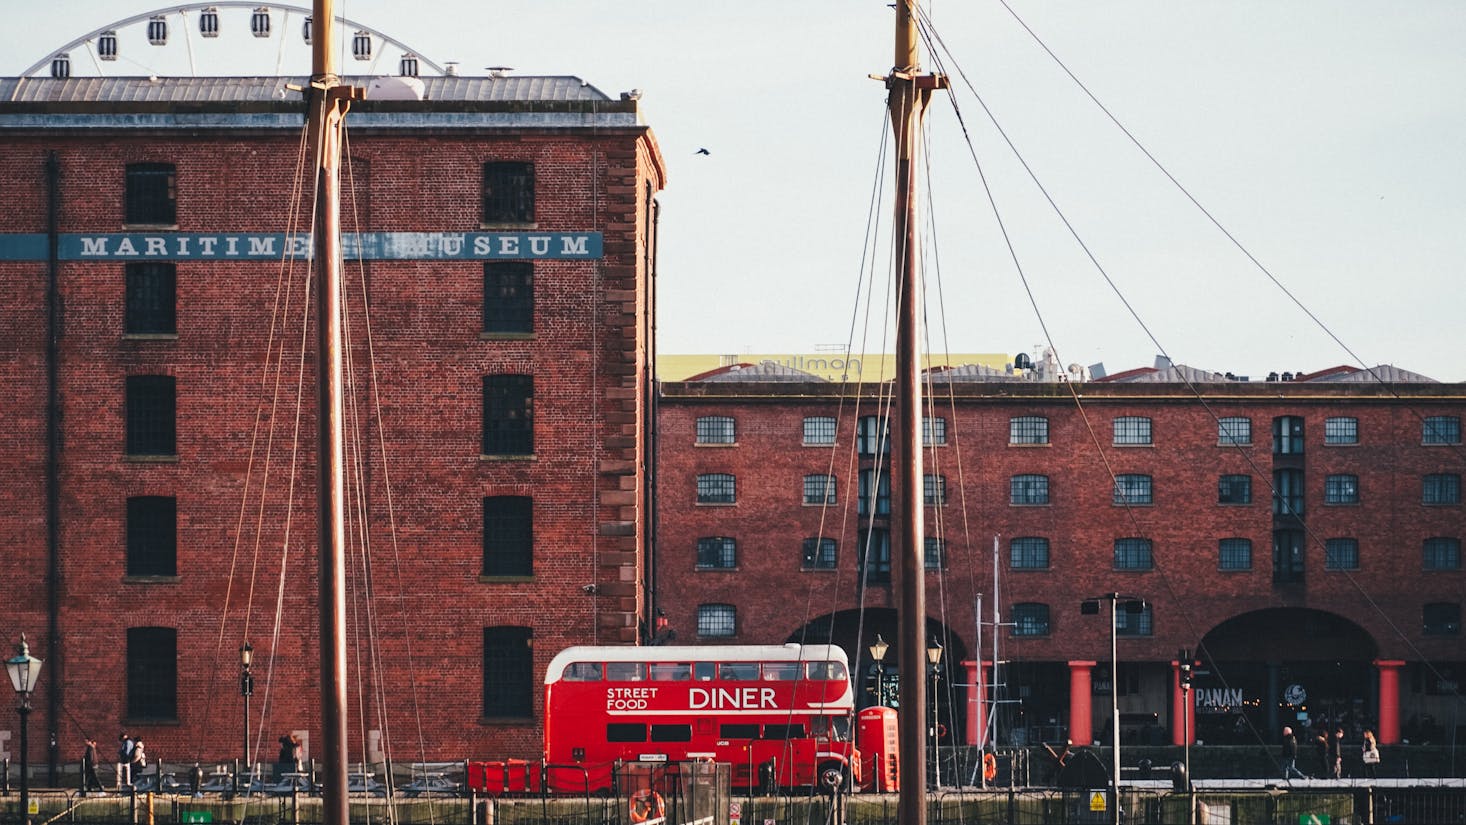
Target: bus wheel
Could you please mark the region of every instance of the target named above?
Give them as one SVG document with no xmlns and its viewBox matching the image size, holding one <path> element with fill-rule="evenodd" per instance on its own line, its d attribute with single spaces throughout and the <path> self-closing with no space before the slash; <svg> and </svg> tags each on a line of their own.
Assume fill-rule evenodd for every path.
<svg viewBox="0 0 1466 825">
<path fill-rule="evenodd" d="M 819 772 L 819 781 L 821 791 L 828 795 L 833 796 L 839 793 L 849 793 L 851 786 L 850 776 L 843 765 L 837 762 L 832 762 L 821 765 Z"/>
</svg>

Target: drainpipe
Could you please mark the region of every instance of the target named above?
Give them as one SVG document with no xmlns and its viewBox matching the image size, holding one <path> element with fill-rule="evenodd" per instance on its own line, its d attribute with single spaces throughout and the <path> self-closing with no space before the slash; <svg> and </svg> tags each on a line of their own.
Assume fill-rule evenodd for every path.
<svg viewBox="0 0 1466 825">
<path fill-rule="evenodd" d="M 656 370 L 656 339 L 657 325 L 656 276 L 657 248 L 659 237 L 660 203 L 653 198 L 649 198 L 651 226 L 647 255 L 649 328 L 647 341 L 648 355 L 646 386 L 645 463 L 646 471 L 645 486 L 646 516 L 644 558 L 647 597 L 644 601 L 644 625 L 647 629 L 645 643 L 657 635 L 658 595 L 656 570 L 658 514 L 658 416 L 660 383 Z"/>
<path fill-rule="evenodd" d="M 59 608 L 60 586 L 60 487 L 59 466 L 61 442 L 60 422 L 61 418 L 59 383 L 59 340 L 61 333 L 61 318 L 59 288 L 59 222 L 60 200 L 59 187 L 60 169 L 56 152 L 49 152 L 45 164 L 48 195 L 48 276 L 46 300 L 48 315 L 46 358 L 48 400 L 47 405 L 46 514 L 47 528 L 47 575 L 46 580 L 48 623 L 48 656 L 53 662 L 52 675 L 47 684 L 47 724 L 49 736 L 48 762 L 50 787 L 59 787 L 58 719 L 61 706 L 61 684 L 65 661 L 60 635 Z"/>
</svg>

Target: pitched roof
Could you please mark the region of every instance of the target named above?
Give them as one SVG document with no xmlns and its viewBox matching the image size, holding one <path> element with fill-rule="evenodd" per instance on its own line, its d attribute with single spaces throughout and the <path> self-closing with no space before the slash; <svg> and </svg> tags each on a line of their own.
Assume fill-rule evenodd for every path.
<svg viewBox="0 0 1466 825">
<path fill-rule="evenodd" d="M 120 103 L 153 102 L 169 103 L 268 102 L 305 99 L 295 88 L 309 87 L 308 77 L 259 76 L 255 77 L 75 77 L 58 79 L 46 77 L 0 78 L 0 103 L 60 103 L 93 102 Z M 577 76 L 431 76 L 416 78 L 423 85 L 423 100 L 452 102 L 611 101 L 606 94 Z M 342 83 L 367 88 L 378 77 L 343 77 Z"/>
</svg>

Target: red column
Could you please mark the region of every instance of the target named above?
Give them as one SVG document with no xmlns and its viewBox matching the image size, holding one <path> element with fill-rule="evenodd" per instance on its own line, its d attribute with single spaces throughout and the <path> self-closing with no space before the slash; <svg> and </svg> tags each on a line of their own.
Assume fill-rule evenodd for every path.
<svg viewBox="0 0 1466 825">
<path fill-rule="evenodd" d="M 967 660 L 962 663 L 967 675 L 966 685 L 971 686 L 967 698 L 966 742 L 970 744 L 980 746 L 986 744 L 987 730 L 987 708 L 986 687 L 984 675 L 985 663 L 981 664 L 977 661 Z"/>
<path fill-rule="evenodd" d="M 1172 700 L 1171 705 L 1172 711 L 1170 721 L 1172 744 L 1178 746 L 1194 743 L 1196 722 L 1194 691 L 1181 689 L 1179 661 L 1173 659 L 1171 663 L 1172 669 Z M 1189 715 L 1186 709 L 1187 702 L 1193 702 Z"/>
<path fill-rule="evenodd" d="M 1402 660 L 1376 660 L 1372 663 L 1378 668 L 1379 688 L 1379 726 L 1376 732 L 1378 743 L 1382 745 L 1396 744 L 1400 743 L 1400 713 L 1399 670 L 1406 663 Z"/>
<path fill-rule="evenodd" d="M 1077 746 L 1087 746 L 1093 741 L 1092 720 L 1092 697 L 1091 674 L 1092 668 L 1096 665 L 1095 661 L 1072 660 L 1068 662 L 1070 670 L 1069 740 Z"/>
</svg>

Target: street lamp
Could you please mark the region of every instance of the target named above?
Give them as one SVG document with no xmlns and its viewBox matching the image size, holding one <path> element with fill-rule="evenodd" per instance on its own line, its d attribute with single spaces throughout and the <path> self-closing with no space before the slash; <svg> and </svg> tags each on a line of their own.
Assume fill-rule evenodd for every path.
<svg viewBox="0 0 1466 825">
<path fill-rule="evenodd" d="M 943 649 L 939 641 L 933 636 L 926 651 L 927 658 L 931 670 L 933 687 L 931 700 L 933 717 L 932 738 L 934 787 L 941 788 L 940 772 L 939 746 L 941 726 L 938 699 L 938 687 L 940 675 L 940 665 Z"/>
<path fill-rule="evenodd" d="M 43 660 L 30 656 L 25 636 L 22 632 L 16 656 L 6 660 L 6 667 L 14 690 L 20 695 L 19 717 L 20 721 L 20 797 L 22 821 L 29 823 L 28 750 L 28 717 L 31 711 L 30 696 L 38 679 Z"/>
<path fill-rule="evenodd" d="M 1133 615 L 1143 613 L 1146 605 L 1143 600 L 1114 593 L 1109 593 L 1081 602 L 1082 615 L 1098 615 L 1100 601 L 1109 601 L 1111 708 L 1111 737 L 1112 757 L 1110 818 L 1113 825 L 1121 825 L 1119 790 L 1121 771 L 1119 744 L 1118 673 L 1117 660 L 1118 610 L 1123 608 L 1127 614 Z"/>
<path fill-rule="evenodd" d="M 883 671 L 883 661 L 889 647 L 878 632 L 875 642 L 870 645 L 868 649 L 876 668 L 875 701 L 876 705 L 885 706 Z"/>
<path fill-rule="evenodd" d="M 1193 655 L 1189 649 L 1183 648 L 1178 652 L 1179 680 L 1183 698 L 1183 710 L 1184 776 L 1185 786 L 1188 793 L 1188 825 L 1194 822 L 1195 807 L 1190 774 L 1190 756 L 1192 699 L 1191 699 Z"/>
<path fill-rule="evenodd" d="M 240 649 L 241 672 L 240 683 L 241 694 L 243 698 L 243 758 L 241 770 L 236 772 L 235 783 L 237 793 L 248 793 L 249 785 L 253 778 L 250 771 L 249 730 L 249 699 L 253 691 L 253 678 L 251 672 L 253 648 L 247 641 Z"/>
</svg>

